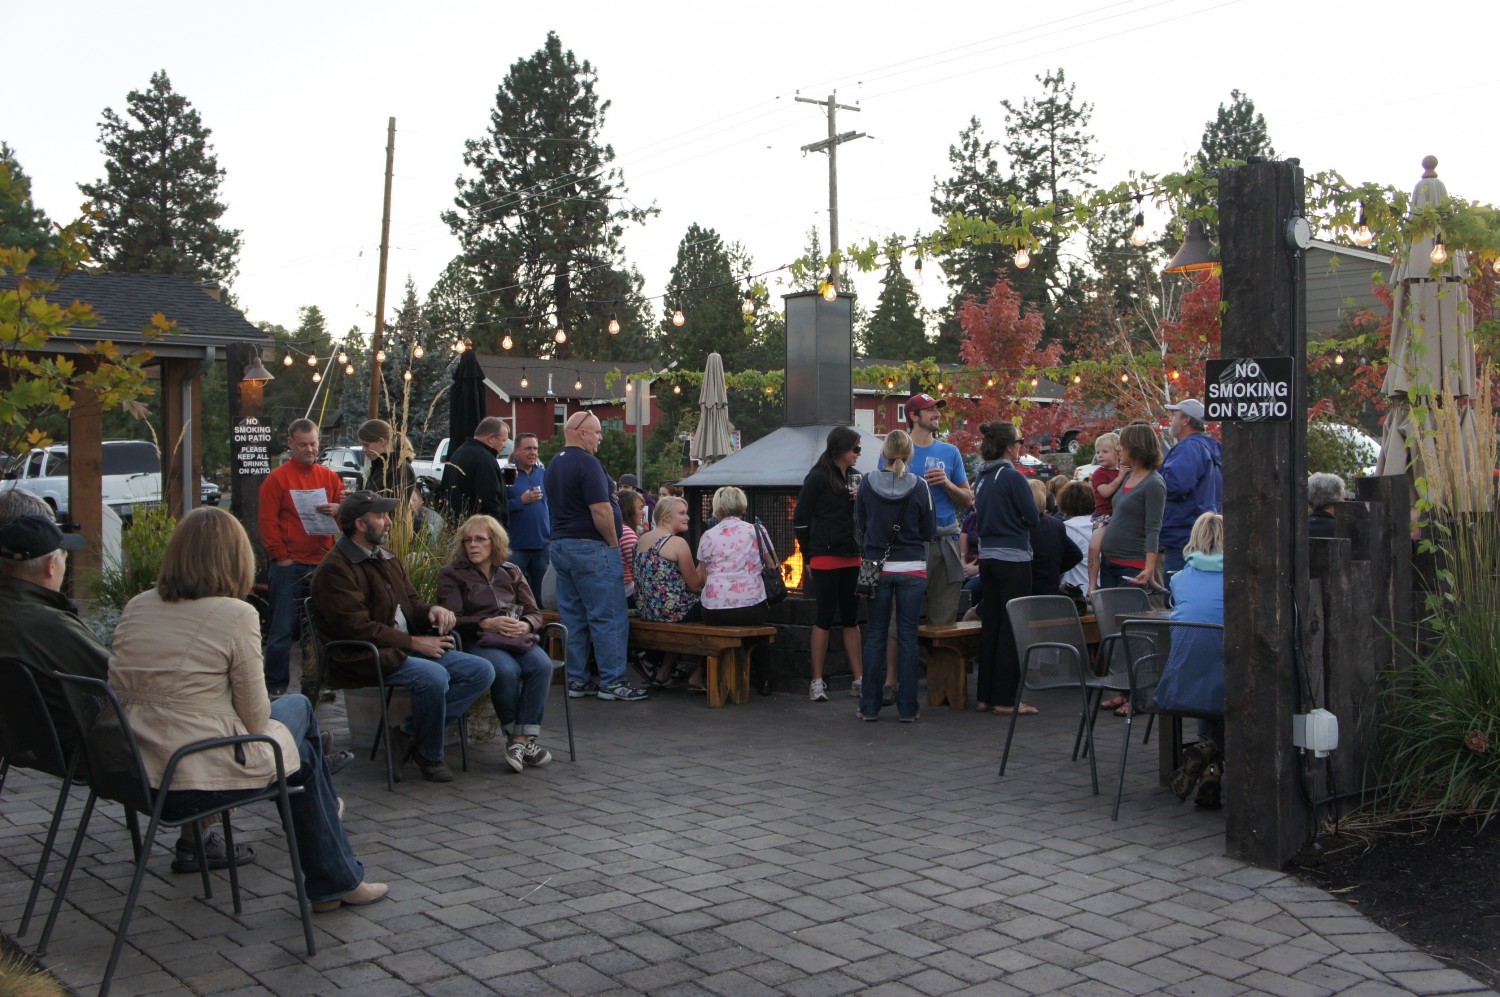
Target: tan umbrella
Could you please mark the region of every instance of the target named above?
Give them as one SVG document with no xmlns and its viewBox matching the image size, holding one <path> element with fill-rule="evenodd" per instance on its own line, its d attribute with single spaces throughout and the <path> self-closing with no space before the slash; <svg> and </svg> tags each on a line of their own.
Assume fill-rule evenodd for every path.
<svg viewBox="0 0 1500 997">
<path fill-rule="evenodd" d="M 732 427 L 729 420 L 727 391 L 721 355 L 715 352 L 708 355 L 700 391 L 700 416 L 693 442 L 692 455 L 704 465 L 710 464 L 729 455 L 733 450 Z"/>
<path fill-rule="evenodd" d="M 1392 400 L 1387 411 L 1377 474 L 1411 473 L 1414 479 L 1428 476 L 1436 486 L 1436 476 L 1432 474 L 1434 421 L 1430 416 L 1419 425 L 1412 412 L 1412 400 L 1428 405 L 1450 397 L 1459 405 L 1460 450 L 1466 466 L 1478 457 L 1472 422 L 1466 417 L 1468 402 L 1475 394 L 1475 352 L 1472 323 L 1465 282 L 1469 271 L 1465 252 L 1454 250 L 1442 264 L 1433 262 L 1434 235 L 1412 241 L 1405 256 L 1397 258 L 1390 280 L 1393 294 L 1390 363 L 1382 390 Z M 1424 174 L 1413 192 L 1412 211 L 1443 203 L 1449 198 L 1435 171 L 1437 157 L 1429 156 L 1423 159 Z M 1428 496 L 1440 501 L 1440 493 Z"/>
</svg>

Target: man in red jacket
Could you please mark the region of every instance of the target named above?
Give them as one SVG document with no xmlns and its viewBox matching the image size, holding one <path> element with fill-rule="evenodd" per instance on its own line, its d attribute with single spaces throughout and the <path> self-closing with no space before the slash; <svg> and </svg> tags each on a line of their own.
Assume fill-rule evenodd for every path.
<svg viewBox="0 0 1500 997">
<path fill-rule="evenodd" d="M 259 491 L 259 528 L 269 559 L 268 575 L 271 618 L 265 658 L 265 674 L 269 693 L 274 697 L 286 692 L 290 681 L 289 657 L 302 601 L 308 594 L 308 579 L 325 554 L 331 549 L 339 530 L 335 517 L 344 492 L 342 480 L 331 470 L 318 464 L 319 428 L 306 418 L 291 422 L 288 432 L 289 459 L 265 479 Z"/>
</svg>

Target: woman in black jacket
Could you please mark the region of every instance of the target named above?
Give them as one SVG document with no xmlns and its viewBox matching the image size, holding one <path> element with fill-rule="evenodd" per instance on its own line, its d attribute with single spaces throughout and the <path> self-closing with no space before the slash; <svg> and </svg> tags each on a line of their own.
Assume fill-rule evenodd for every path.
<svg viewBox="0 0 1500 997">
<path fill-rule="evenodd" d="M 858 697 L 860 690 L 861 635 L 857 620 L 857 600 L 855 589 L 861 557 L 854 526 L 854 500 L 861 476 L 853 469 L 861 453 L 860 434 L 852 428 L 839 426 L 829 432 L 824 451 L 804 480 L 796 502 L 793 522 L 817 605 L 817 614 L 811 637 L 811 670 L 810 700 L 817 702 L 827 701 L 827 685 L 822 676 L 831 630 L 836 620 L 842 628 L 843 646 L 855 678 L 851 692 Z"/>
</svg>

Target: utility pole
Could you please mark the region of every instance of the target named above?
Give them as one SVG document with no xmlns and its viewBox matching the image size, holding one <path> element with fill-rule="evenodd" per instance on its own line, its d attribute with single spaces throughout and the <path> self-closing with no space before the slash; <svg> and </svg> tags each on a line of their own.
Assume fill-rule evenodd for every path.
<svg viewBox="0 0 1500 997">
<path fill-rule="evenodd" d="M 393 116 L 388 119 L 388 128 L 381 241 L 379 253 L 379 268 L 375 318 L 371 346 L 371 376 L 367 418 L 374 419 L 379 415 L 380 388 L 383 382 L 381 366 L 374 358 L 383 345 L 384 321 L 392 189 L 395 131 L 396 120 Z"/>
<path fill-rule="evenodd" d="M 836 114 L 839 109 L 855 112 L 862 110 L 857 106 L 837 104 L 833 93 L 824 101 L 797 96 L 795 101 L 815 104 L 825 107 L 828 121 L 828 138 L 801 147 L 803 152 L 826 152 L 829 158 L 829 196 L 830 252 L 838 252 L 840 248 L 838 226 L 837 171 L 837 148 L 839 144 L 866 137 L 865 133 L 852 131 L 837 133 Z M 835 279 L 838 272 L 837 261 L 832 268 Z"/>
</svg>

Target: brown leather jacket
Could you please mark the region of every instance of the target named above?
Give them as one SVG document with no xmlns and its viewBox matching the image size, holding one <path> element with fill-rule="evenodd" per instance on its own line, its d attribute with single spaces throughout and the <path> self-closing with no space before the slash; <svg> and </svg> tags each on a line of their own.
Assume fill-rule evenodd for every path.
<svg viewBox="0 0 1500 997">
<path fill-rule="evenodd" d="M 488 579 L 476 565 L 446 565 L 441 571 L 438 582 L 437 603 L 457 615 L 457 629 L 467 646 L 479 637 L 479 621 L 503 614 L 509 606 L 520 606 L 520 618 L 526 621 L 535 633 L 542 627 L 541 613 L 523 573 L 513 565 L 503 562 Z"/>
<path fill-rule="evenodd" d="M 368 552 L 348 536 L 341 537 L 313 572 L 310 586 L 321 641 L 358 640 L 373 642 L 379 651 L 381 673 L 388 674 L 402 666 L 411 648 L 411 636 L 434 632 L 427 618 L 432 605 L 421 603 L 399 560 L 381 547 Z M 336 648 L 329 654 L 328 682 L 333 688 L 356 687 L 375 684 L 375 676 L 369 667 L 368 654 L 353 648 Z M 411 633 L 396 628 L 395 619 L 398 605 L 404 615 Z"/>
</svg>

